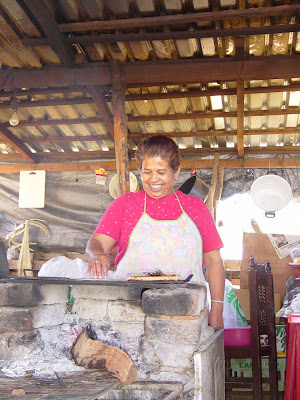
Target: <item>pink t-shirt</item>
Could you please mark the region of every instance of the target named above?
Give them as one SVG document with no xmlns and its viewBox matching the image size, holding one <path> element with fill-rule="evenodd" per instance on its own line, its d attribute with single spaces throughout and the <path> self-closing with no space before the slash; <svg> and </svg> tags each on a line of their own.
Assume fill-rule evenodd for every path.
<svg viewBox="0 0 300 400">
<path fill-rule="evenodd" d="M 108 208 L 103 216 L 94 232 L 104 234 L 116 240 L 118 247 L 118 253 L 115 260 L 116 266 L 122 258 L 127 248 L 130 235 L 144 211 L 144 205 L 145 193 L 143 189 L 135 193 L 129 193 L 121 196 L 114 200 Z M 180 201 L 182 208 L 198 227 L 203 243 L 203 254 L 222 247 L 223 245 L 210 212 L 204 202 L 199 198 L 185 194 L 180 191 L 175 191 Z M 182 212 L 180 206 L 174 193 L 160 199 L 153 199 L 147 195 L 146 200 L 146 211 L 149 216 L 158 220 L 173 220 L 178 219 Z"/>
</svg>

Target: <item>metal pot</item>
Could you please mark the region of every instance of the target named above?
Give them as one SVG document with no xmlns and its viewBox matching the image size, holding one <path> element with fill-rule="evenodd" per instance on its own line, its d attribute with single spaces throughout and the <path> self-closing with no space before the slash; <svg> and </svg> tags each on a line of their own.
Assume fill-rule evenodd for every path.
<svg viewBox="0 0 300 400">
<path fill-rule="evenodd" d="M 199 178 L 197 176 L 193 175 L 184 183 L 181 186 L 178 190 L 182 191 L 183 193 L 198 197 L 202 199 L 205 202 L 207 198 L 209 190 L 209 186 Z"/>
<path fill-rule="evenodd" d="M 275 211 L 279 210 L 285 207 L 289 202 L 292 198 L 292 192 L 291 188 L 289 184 L 286 180 L 281 177 L 276 175 L 268 174 L 260 177 L 254 181 L 251 187 L 251 195 L 254 202 L 257 206 L 265 211 L 265 216 L 269 218 L 275 217 Z"/>
</svg>

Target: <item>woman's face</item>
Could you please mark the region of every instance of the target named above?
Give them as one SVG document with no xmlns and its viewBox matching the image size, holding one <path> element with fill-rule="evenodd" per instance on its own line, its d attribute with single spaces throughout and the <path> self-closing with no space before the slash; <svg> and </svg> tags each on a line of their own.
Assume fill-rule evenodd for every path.
<svg viewBox="0 0 300 400">
<path fill-rule="evenodd" d="M 159 157 L 149 158 L 145 158 L 142 165 L 141 176 L 143 187 L 145 191 L 149 196 L 153 198 L 158 199 L 162 198 L 172 193 L 173 189 L 173 185 L 175 180 L 178 176 L 180 171 L 180 166 L 174 174 L 174 172 L 169 165 L 168 162 Z"/>
</svg>

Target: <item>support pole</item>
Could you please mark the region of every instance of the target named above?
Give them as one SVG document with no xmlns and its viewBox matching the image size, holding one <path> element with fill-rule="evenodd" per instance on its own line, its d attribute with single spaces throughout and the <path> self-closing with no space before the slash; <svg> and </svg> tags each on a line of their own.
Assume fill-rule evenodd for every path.
<svg viewBox="0 0 300 400">
<path fill-rule="evenodd" d="M 115 149 L 116 161 L 116 168 L 118 177 L 119 189 L 119 195 L 120 195 L 130 192 L 129 169 L 129 161 L 127 139 L 127 117 L 125 111 L 125 95 L 124 72 L 121 63 L 117 61 L 113 61 L 111 64 L 111 71 L 113 92 L 112 97 L 113 120 L 114 130 Z"/>
</svg>

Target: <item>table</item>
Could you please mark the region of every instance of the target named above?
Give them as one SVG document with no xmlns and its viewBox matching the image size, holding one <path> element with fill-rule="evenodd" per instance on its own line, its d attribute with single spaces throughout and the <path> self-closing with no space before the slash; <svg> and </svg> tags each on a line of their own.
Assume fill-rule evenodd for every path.
<svg viewBox="0 0 300 400">
<path fill-rule="evenodd" d="M 293 314 L 288 316 L 287 331 L 287 357 L 286 372 L 285 383 L 284 400 L 300 400 L 300 314 Z"/>
</svg>

